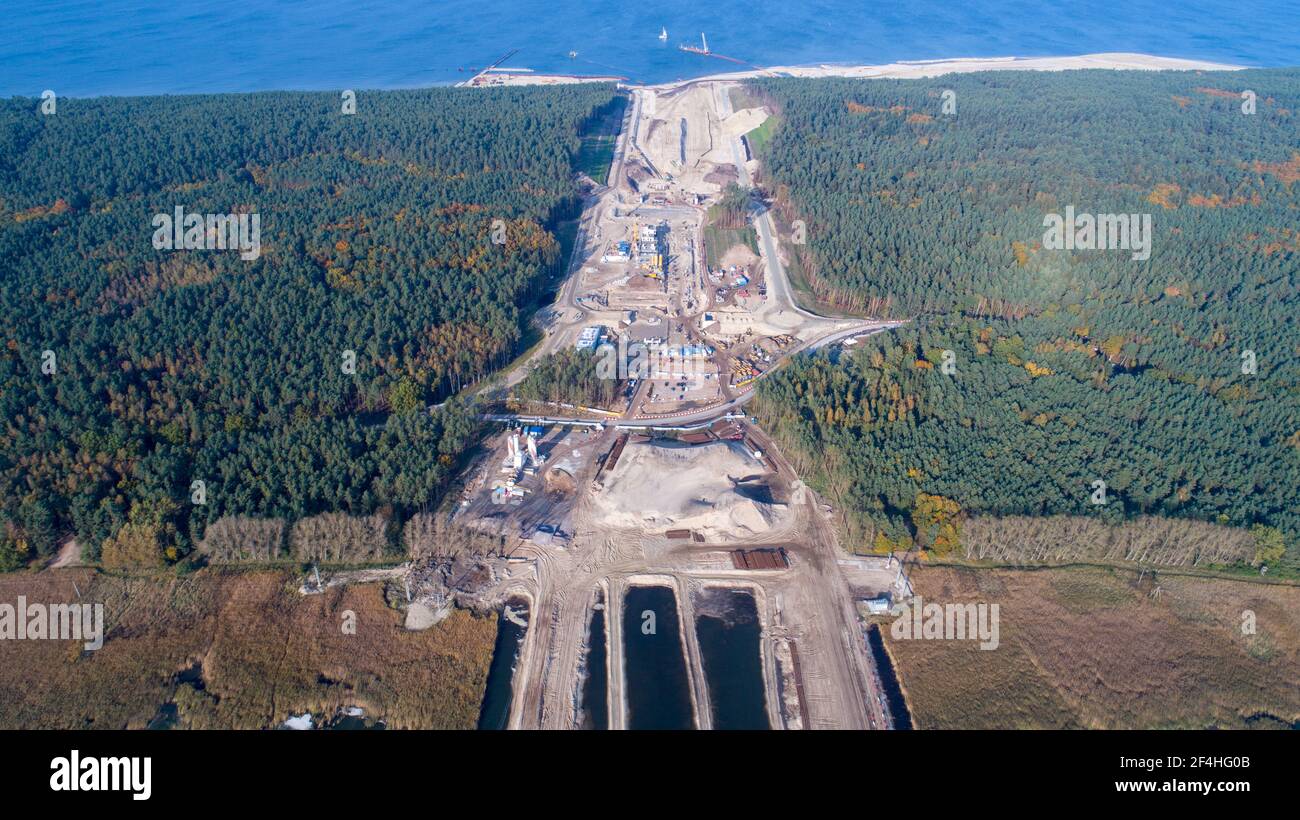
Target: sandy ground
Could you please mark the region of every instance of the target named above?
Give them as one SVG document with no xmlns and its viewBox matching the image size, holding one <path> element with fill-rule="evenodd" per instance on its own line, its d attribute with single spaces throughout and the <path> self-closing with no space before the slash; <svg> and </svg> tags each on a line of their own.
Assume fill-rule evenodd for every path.
<svg viewBox="0 0 1300 820">
<path fill-rule="evenodd" d="M 57 569 L 77 566 L 81 564 L 81 555 L 80 546 L 75 538 L 70 538 L 61 545 L 56 557 L 45 569 Z"/>
<path fill-rule="evenodd" d="M 737 481 L 765 472 L 765 467 L 735 443 L 721 442 L 693 447 L 649 442 L 628 444 L 614 470 L 605 480 L 605 490 L 597 496 L 595 506 L 601 527 L 639 528 L 656 533 L 671 528 L 695 529 L 714 542 L 764 535 L 788 519 L 786 505 L 753 499 L 737 486 Z M 672 475 L 672 482 L 663 482 L 665 475 Z"/>
<path fill-rule="evenodd" d="M 1038 70 L 1053 71 L 1083 69 L 1212 71 L 1243 70 L 1243 66 L 1135 53 L 1112 52 L 1070 56 L 1024 58 L 1014 57 L 974 57 L 894 62 L 883 65 L 849 65 L 825 64 L 794 66 L 771 66 L 766 68 L 706 75 L 687 82 L 736 80 L 753 77 L 784 75 L 799 77 L 922 78 L 946 74 L 996 70 Z M 536 73 L 522 71 L 518 73 L 492 72 L 467 81 L 466 85 L 551 85 L 587 82 L 616 82 L 626 78 L 611 76 L 592 76 Z M 662 89 L 681 87 L 682 80 L 653 86 Z M 757 122 L 732 135 L 736 136 L 756 126 Z"/>
<path fill-rule="evenodd" d="M 743 267 L 752 267 L 760 262 L 760 258 L 756 255 L 746 246 L 742 244 L 737 244 L 728 249 L 723 255 L 719 263 L 724 267 L 735 265 Z"/>
<path fill-rule="evenodd" d="M 784 75 L 799 77 L 921 78 L 953 73 L 1005 70 L 1033 70 L 1054 71 L 1082 69 L 1207 71 L 1242 70 L 1241 66 L 1133 53 L 1100 53 L 1074 56 L 1026 58 L 1008 57 L 974 58 L 957 58 L 921 61 L 902 61 L 884 65 L 848 65 L 774 66 L 764 69 L 725 73 L 700 77 L 695 81 L 737 80 L 754 77 Z M 661 87 L 673 87 L 679 83 L 670 83 Z"/>
<path fill-rule="evenodd" d="M 711 88 L 703 85 L 691 85 L 680 89 L 645 96 L 642 108 L 642 119 L 638 124 L 638 143 L 659 169 L 675 176 L 683 189 L 705 193 L 715 193 L 721 188 L 717 184 L 705 181 L 704 177 L 718 165 L 732 162 L 727 136 L 712 101 Z M 686 121 L 685 162 L 682 161 L 682 120 Z"/>
<path fill-rule="evenodd" d="M 512 72 L 498 71 L 482 73 L 461 84 L 465 86 L 477 87 L 500 86 L 551 85 L 562 85 L 584 83 L 620 82 L 627 78 L 610 75 L 585 75 L 539 74 L 517 70 Z"/>
</svg>

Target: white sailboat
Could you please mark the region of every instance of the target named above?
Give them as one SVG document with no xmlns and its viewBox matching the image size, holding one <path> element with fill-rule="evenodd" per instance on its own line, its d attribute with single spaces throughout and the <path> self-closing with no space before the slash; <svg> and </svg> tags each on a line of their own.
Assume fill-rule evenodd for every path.
<svg viewBox="0 0 1300 820">
<path fill-rule="evenodd" d="M 661 32 L 658 38 L 661 41 L 667 41 L 668 37 L 665 27 L 661 27 Z"/>
</svg>

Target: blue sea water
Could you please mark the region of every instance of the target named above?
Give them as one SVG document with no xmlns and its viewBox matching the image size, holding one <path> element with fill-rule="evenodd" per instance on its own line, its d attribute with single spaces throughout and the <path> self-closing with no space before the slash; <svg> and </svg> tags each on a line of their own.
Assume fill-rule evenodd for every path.
<svg viewBox="0 0 1300 820">
<path fill-rule="evenodd" d="M 983 56 L 1043 56 L 1128 51 L 1262 67 L 1300 66 L 1300 0 L 890 0 L 709 2 L 705 0 L 644 0 L 640 2 L 361 0 L 8 0 L 0 17 L 0 96 L 37 96 L 46 88 L 68 96 L 121 95 L 264 90 L 415 87 L 456 82 L 515 48 L 520 52 L 505 65 L 554 72 L 619 75 L 638 82 L 660 82 L 741 68 L 732 63 L 678 51 L 680 42 L 696 43 L 704 31 L 713 51 L 759 65 L 847 62 L 873 64 L 904 60 Z M 661 25 L 670 33 L 666 44 L 657 40 Z"/>
</svg>

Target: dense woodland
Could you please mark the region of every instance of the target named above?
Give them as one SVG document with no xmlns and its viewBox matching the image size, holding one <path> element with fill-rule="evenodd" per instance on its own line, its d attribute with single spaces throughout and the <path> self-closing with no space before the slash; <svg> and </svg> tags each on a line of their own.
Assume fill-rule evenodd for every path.
<svg viewBox="0 0 1300 820">
<path fill-rule="evenodd" d="M 1300 221 L 1300 71 L 1211 72 L 996 72 L 911 81 L 760 80 L 751 89 L 777 111 L 778 123 L 764 150 L 768 187 L 785 222 L 803 219 L 809 243 L 792 249 L 818 296 L 842 307 L 914 321 L 840 356 L 803 357 L 761 384 L 760 413 L 792 454 L 844 508 L 856 547 L 886 549 L 918 543 L 942 553 L 958 547 L 962 520 L 970 514 L 1087 516 L 1114 523 L 1143 516 L 1183 517 L 1252 529 L 1258 547 L 1254 562 L 1300 561 Z M 1044 249 L 1044 216 L 1069 207 L 1080 213 L 1152 214 L 1153 243 L 1149 260 L 1133 259 L 1130 252 Z M 1256 113 L 1243 114 L 1241 91 L 1256 92 Z M 943 114 L 944 90 L 955 91 L 956 115 Z M 1091 503 L 1098 479 L 1107 485 L 1106 505 Z M 1242 372 L 1250 350 L 1257 371 Z"/>
<path fill-rule="evenodd" d="M 514 389 L 513 395 L 521 400 L 571 404 L 604 408 L 611 406 L 625 383 L 617 379 L 601 377 L 601 361 L 613 361 L 613 348 L 593 351 L 585 351 L 569 348 L 544 357 L 534 364 L 528 373 Z"/>
<path fill-rule="evenodd" d="M 159 563 L 181 557 L 202 539 L 206 525 L 227 516 L 286 520 L 275 538 L 295 543 L 295 521 L 328 512 L 383 517 L 386 543 L 398 544 L 401 520 L 435 502 L 477 428 L 473 412 L 454 397 L 436 412 L 425 412 L 511 357 L 521 336 L 521 318 L 543 294 L 560 261 L 555 226 L 580 208 L 573 181 L 583 132 L 615 99 L 612 86 L 581 85 L 546 89 L 448 89 L 360 93 L 350 116 L 337 93 L 299 93 L 60 100 L 55 115 L 41 116 L 36 100 L 0 100 L 0 416 L 5 426 L 0 465 L 0 567 L 49 555 L 61 538 L 74 534 L 87 558 L 119 563 Z M 236 250 L 155 250 L 152 219 L 179 206 L 192 213 L 260 215 L 261 255 L 245 261 Z M 193 504 L 195 481 L 203 481 L 204 504 Z"/>
</svg>

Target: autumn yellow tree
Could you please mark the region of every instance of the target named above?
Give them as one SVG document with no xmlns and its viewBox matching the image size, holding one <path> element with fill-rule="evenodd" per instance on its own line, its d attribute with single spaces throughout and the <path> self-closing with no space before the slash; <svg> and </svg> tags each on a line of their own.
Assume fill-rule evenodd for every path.
<svg viewBox="0 0 1300 820">
<path fill-rule="evenodd" d="M 945 557 L 958 547 L 960 542 L 960 505 L 955 501 L 941 496 L 919 493 L 915 500 L 912 512 L 912 520 L 918 543 L 922 548 L 930 550 L 938 557 Z"/>
<path fill-rule="evenodd" d="M 102 564 L 108 568 L 125 568 L 158 567 L 163 566 L 163 555 L 158 526 L 154 524 L 138 523 L 127 523 L 120 528 L 118 532 L 104 542 L 101 555 Z"/>
</svg>

